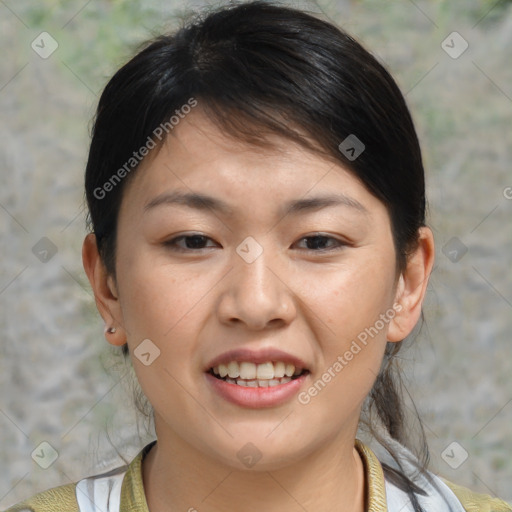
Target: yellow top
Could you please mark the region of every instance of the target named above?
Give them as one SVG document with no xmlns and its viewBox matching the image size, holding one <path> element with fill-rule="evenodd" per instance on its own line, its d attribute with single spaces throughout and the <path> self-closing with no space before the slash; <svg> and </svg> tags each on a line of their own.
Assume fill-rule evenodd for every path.
<svg viewBox="0 0 512 512">
<path fill-rule="evenodd" d="M 115 499 L 112 482 L 96 488 L 94 496 L 99 496 L 103 493 L 103 499 L 106 504 L 101 507 L 94 498 L 95 503 L 102 512 L 149 512 L 144 491 L 141 468 L 143 458 L 155 441 L 144 447 L 132 461 L 129 465 L 118 468 L 104 475 L 115 474 L 120 495 Z M 76 482 L 49 489 L 35 495 L 30 498 L 11 507 L 6 512 L 87 512 L 96 510 L 91 505 L 90 498 L 86 498 L 84 489 L 91 489 L 91 485 L 78 488 Z M 388 508 L 389 505 L 383 469 L 377 457 L 369 447 L 356 439 L 355 445 L 362 459 L 365 471 L 367 495 L 367 512 L 399 512 Z M 512 512 L 512 506 L 501 500 L 488 495 L 478 494 L 443 479 L 442 480 L 455 496 L 466 512 Z M 81 497 L 77 501 L 77 494 Z M 405 512 L 406 508 L 400 507 Z"/>
</svg>

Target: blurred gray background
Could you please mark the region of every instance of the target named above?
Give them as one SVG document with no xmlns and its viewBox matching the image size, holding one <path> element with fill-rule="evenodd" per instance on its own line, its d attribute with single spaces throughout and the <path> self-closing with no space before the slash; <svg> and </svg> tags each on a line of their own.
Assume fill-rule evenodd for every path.
<svg viewBox="0 0 512 512">
<path fill-rule="evenodd" d="M 88 147 L 88 130 L 99 95 L 108 79 L 146 37 L 176 27 L 180 13 L 205 2 L 114 0 L 0 0 L 0 41 L 3 57 L 0 64 L 0 235 L 2 254 L 0 277 L 0 510 L 39 491 L 122 465 L 121 455 L 130 460 L 151 438 L 135 410 L 128 378 L 120 379 L 127 366 L 103 337 L 103 330 L 81 262 L 81 245 L 85 232 L 82 182 Z M 432 454 L 431 470 L 462 485 L 512 502 L 512 293 L 511 272 L 512 238 L 512 131 L 512 5 L 505 1 L 469 0 L 322 1 L 289 3 L 317 12 L 348 30 L 387 66 L 404 92 L 415 121 L 424 152 L 430 208 L 429 222 L 437 241 L 436 262 L 425 306 L 426 323 L 410 349 L 402 354 L 410 391 L 423 418 Z"/>
</svg>

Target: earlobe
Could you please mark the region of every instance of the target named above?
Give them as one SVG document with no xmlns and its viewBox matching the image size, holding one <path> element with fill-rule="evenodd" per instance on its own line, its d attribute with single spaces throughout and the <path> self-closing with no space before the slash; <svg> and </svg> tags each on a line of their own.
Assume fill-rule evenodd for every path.
<svg viewBox="0 0 512 512">
<path fill-rule="evenodd" d="M 105 336 L 108 342 L 114 345 L 123 345 L 126 341 L 126 336 L 122 325 L 122 313 L 114 280 L 112 276 L 108 274 L 104 264 L 99 254 L 95 235 L 91 233 L 86 236 L 83 243 L 82 254 L 83 266 L 93 290 L 97 308 L 105 323 Z"/>
<path fill-rule="evenodd" d="M 400 304 L 401 308 L 397 313 L 389 325 L 387 336 L 388 341 L 395 342 L 403 340 L 411 333 L 418 321 L 421 315 L 421 310 L 434 260 L 434 243 L 432 231 L 427 227 L 422 227 L 419 231 L 417 249 L 408 257 L 406 267 L 400 276 L 398 282 L 395 297 L 395 303 Z"/>
</svg>

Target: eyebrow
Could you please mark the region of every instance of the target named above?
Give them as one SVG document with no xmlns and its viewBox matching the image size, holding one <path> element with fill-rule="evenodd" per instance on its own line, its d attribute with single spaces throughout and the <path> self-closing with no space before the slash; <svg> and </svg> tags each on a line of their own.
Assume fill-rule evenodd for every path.
<svg viewBox="0 0 512 512">
<path fill-rule="evenodd" d="M 160 194 L 145 205 L 144 211 L 148 211 L 162 205 L 180 205 L 199 210 L 211 210 L 226 215 L 233 215 L 234 210 L 229 204 L 222 200 L 205 194 L 197 193 L 188 193 L 177 191 Z M 343 206 L 351 208 L 365 214 L 369 214 L 369 211 L 358 201 L 350 197 L 343 194 L 331 194 L 329 195 L 320 196 L 309 198 L 304 198 L 290 201 L 283 206 L 281 213 L 282 216 L 293 215 L 315 211 L 326 207 Z"/>
</svg>

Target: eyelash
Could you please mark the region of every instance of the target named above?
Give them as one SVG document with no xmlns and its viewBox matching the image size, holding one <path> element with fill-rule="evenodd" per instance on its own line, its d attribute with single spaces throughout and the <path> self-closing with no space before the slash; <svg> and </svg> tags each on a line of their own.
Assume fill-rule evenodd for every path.
<svg viewBox="0 0 512 512">
<path fill-rule="evenodd" d="M 170 248 L 175 251 L 180 252 L 197 252 L 209 247 L 202 247 L 197 249 L 189 248 L 185 248 L 177 246 L 177 241 L 198 238 L 206 240 L 212 240 L 208 237 L 200 234 L 194 234 L 192 235 L 182 235 L 164 242 L 163 245 Z M 302 237 L 299 241 L 315 239 L 322 239 L 334 241 L 338 244 L 338 247 L 327 249 L 305 249 L 317 253 L 324 253 L 339 250 L 348 245 L 348 243 L 327 235 L 317 234 L 304 237 Z"/>
</svg>

